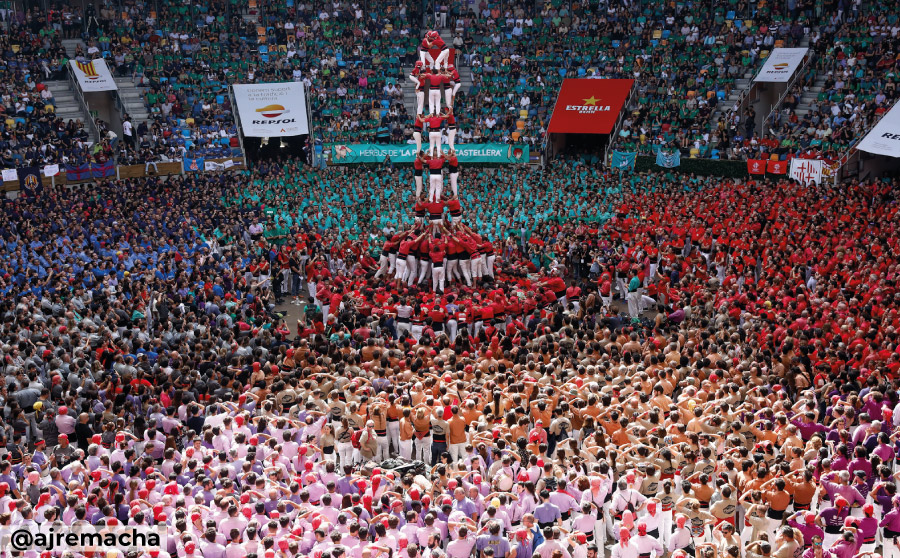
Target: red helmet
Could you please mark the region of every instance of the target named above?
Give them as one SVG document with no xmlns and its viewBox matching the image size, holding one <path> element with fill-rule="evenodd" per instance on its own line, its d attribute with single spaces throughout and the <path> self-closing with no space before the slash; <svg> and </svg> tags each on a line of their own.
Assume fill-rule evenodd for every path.
<svg viewBox="0 0 900 558">
<path fill-rule="evenodd" d="M 439 33 L 435 30 L 430 31 L 426 33 L 426 38 L 432 40 L 436 39 L 440 37 Z"/>
</svg>

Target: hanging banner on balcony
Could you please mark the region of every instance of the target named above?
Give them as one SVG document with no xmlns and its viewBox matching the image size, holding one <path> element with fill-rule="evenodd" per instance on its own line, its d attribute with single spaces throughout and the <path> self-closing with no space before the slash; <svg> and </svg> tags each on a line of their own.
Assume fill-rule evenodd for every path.
<svg viewBox="0 0 900 558">
<path fill-rule="evenodd" d="M 861 141 L 858 145 L 858 149 L 873 154 L 894 157 L 900 157 L 900 102 L 897 102 L 881 119 Z"/>
<path fill-rule="evenodd" d="M 822 179 L 822 174 L 823 160 L 812 160 L 795 158 L 791 160 L 790 177 L 805 185 L 811 182 L 820 183 Z"/>
<path fill-rule="evenodd" d="M 240 124 L 245 137 L 288 137 L 309 134 L 309 122 L 307 116 L 307 106 L 303 84 L 298 82 L 286 82 L 284 83 L 247 84 L 236 84 L 232 86 L 235 100 L 240 118 Z"/>
<path fill-rule="evenodd" d="M 70 64 L 74 75 L 80 86 L 83 92 L 97 92 L 102 91 L 117 90 L 117 86 L 108 68 L 105 60 L 101 58 L 85 63 L 80 62 L 76 60 L 70 60 Z"/>
<path fill-rule="evenodd" d="M 754 79 L 755 82 L 787 82 L 801 64 L 808 51 L 808 48 L 774 48 L 760 71 Z"/>
</svg>

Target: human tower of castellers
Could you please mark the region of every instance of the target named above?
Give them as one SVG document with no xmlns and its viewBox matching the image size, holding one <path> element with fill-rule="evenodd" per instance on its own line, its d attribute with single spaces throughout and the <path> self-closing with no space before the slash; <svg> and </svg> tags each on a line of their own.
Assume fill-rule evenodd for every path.
<svg viewBox="0 0 900 558">
<path fill-rule="evenodd" d="M 413 229 L 395 234 L 384 244 L 376 277 L 394 277 L 399 287 L 423 284 L 430 275 L 433 292 L 443 293 L 448 282 L 455 282 L 470 287 L 480 281 L 493 278 L 495 258 L 493 244 L 462 223 L 462 211 L 458 196 L 459 164 L 454 146 L 457 124 L 453 109 L 454 97 L 460 87 L 459 74 L 450 57 L 450 50 L 436 30 L 426 34 L 419 47 L 419 59 L 408 77 L 416 84 L 417 108 L 413 133 L 416 145 L 415 172 L 415 225 Z M 429 143 L 427 152 L 422 149 L 423 135 L 427 129 Z M 444 168 L 449 173 L 450 191 L 444 189 Z M 423 187 L 423 177 L 427 168 L 429 177 L 427 194 Z M 443 132 L 446 127 L 447 151 L 443 149 Z M 428 114 L 424 113 L 426 92 L 428 97 Z M 450 218 L 445 220 L 445 208 Z"/>
</svg>

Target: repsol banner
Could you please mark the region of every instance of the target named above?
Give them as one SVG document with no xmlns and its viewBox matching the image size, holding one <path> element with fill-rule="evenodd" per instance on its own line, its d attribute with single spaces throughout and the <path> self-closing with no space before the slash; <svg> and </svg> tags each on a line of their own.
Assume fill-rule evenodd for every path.
<svg viewBox="0 0 900 558">
<path fill-rule="evenodd" d="M 858 145 L 858 149 L 872 154 L 881 155 L 892 157 L 900 157 L 900 102 L 897 102 L 881 119 L 862 140 Z"/>
<path fill-rule="evenodd" d="M 246 137 L 285 137 L 309 134 L 305 93 L 303 84 L 299 82 L 287 82 L 283 83 L 249 84 L 233 84 L 233 92 L 238 111 L 242 131 Z"/>
<path fill-rule="evenodd" d="M 360 164 L 385 163 L 389 160 L 393 163 L 412 163 L 415 158 L 415 144 L 338 144 L 327 144 L 325 154 L 332 164 Z M 529 146 L 522 144 L 485 143 L 483 144 L 467 144 L 455 146 L 457 158 L 462 163 L 479 163 L 506 164 L 525 163 L 529 161 Z"/>
</svg>

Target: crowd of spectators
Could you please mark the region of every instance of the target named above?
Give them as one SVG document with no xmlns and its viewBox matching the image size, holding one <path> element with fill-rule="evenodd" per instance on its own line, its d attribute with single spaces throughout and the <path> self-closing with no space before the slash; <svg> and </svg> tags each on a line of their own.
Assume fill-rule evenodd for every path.
<svg viewBox="0 0 900 558">
<path fill-rule="evenodd" d="M 25 12 L 5 11 L 3 18 L 4 31 L 0 36 L 0 118 L 0 162 L 5 168 L 60 163 L 91 154 L 91 140 L 80 119 L 66 121 L 56 116 L 54 92 L 43 82 L 66 79 L 65 66 L 68 60 L 61 42 L 63 35 L 63 23 L 36 9 Z"/>
<path fill-rule="evenodd" d="M 494 276 L 469 287 L 451 285 L 440 295 L 375 276 L 380 248 L 412 219 L 410 174 L 357 168 L 315 170 L 286 159 L 240 171 L 97 182 L 2 202 L 0 293 L 1 402 L 0 492 L 9 505 L 3 525 L 158 525 L 169 531 L 165 549 L 112 550 L 118 557 L 202 556 L 463 558 L 518 557 L 685 556 L 852 558 L 876 550 L 895 557 L 900 510 L 893 471 L 897 456 L 898 402 L 897 184 L 888 180 L 818 187 L 781 179 L 742 182 L 664 173 L 635 174 L 629 181 L 573 161 L 556 162 L 545 171 L 524 169 L 463 173 L 463 222 L 499 223 L 513 204 L 531 217 L 487 234 L 497 255 Z M 298 294 L 303 310 L 288 324 L 275 300 L 284 293 Z M 475 193 L 476 184 L 495 179 L 511 205 Z M 419 466 L 385 459 L 397 455 L 425 460 Z M 69 556 L 73 551 L 58 547 L 49 556 Z"/>
<path fill-rule="evenodd" d="M 308 3 L 220 2 L 187 5 L 180 2 L 137 2 L 126 5 L 123 19 L 117 11 L 101 9 L 97 14 L 98 25 L 88 38 L 86 57 L 103 56 L 117 75 L 131 76 L 142 89 L 151 120 L 161 132 L 149 135 L 152 146 L 169 150 L 190 150 L 201 156 L 218 156 L 237 147 L 236 131 L 228 86 L 233 83 L 258 83 L 280 81 L 301 81 L 307 86 L 307 97 L 320 141 L 374 141 L 381 128 L 386 127 L 391 138 L 400 138 L 408 119 L 399 86 L 414 61 L 418 16 L 390 3 L 368 3 L 365 12 L 358 3 L 340 2 L 318 7 Z M 139 158 L 141 153 L 130 153 L 130 157 Z"/>
<path fill-rule="evenodd" d="M 859 10 L 859 4 L 836 3 L 811 5 L 802 10 L 790 10 L 785 3 L 782 12 L 771 14 L 779 24 L 746 28 L 732 10 L 723 29 L 743 29 L 744 38 L 731 50 L 744 64 L 727 66 L 729 76 L 753 75 L 763 54 L 774 46 L 799 46 L 803 37 L 811 50 L 810 61 L 783 100 L 759 128 L 754 108 L 724 107 L 716 121 L 709 120 L 715 108 L 703 110 L 703 97 L 713 100 L 713 93 L 708 91 L 695 101 L 699 112 L 691 115 L 692 130 L 690 134 L 667 131 L 662 135 L 639 124 L 641 117 L 627 120 L 617 144 L 647 153 L 661 146 L 678 148 L 692 157 L 786 160 L 796 156 L 835 160 L 844 154 L 896 100 L 897 27 L 889 10 L 879 5 L 870 12 Z M 672 90 L 676 100 L 660 97 L 671 106 L 658 112 L 669 115 L 681 105 L 690 102 L 691 96 Z M 721 91 L 721 84 L 734 80 L 715 78 L 710 82 L 717 87 L 716 98 L 727 98 L 730 91 Z M 811 94 L 813 102 L 797 111 L 804 93 Z M 760 22 L 765 14 L 761 11 L 750 20 Z M 726 59 L 717 56 L 715 65 L 721 68 Z M 721 25 L 721 16 L 717 13 L 716 24 Z M 701 73 L 707 68 L 697 66 Z"/>
<path fill-rule="evenodd" d="M 635 91 L 614 143 L 617 149 L 647 153 L 676 147 L 689 157 L 736 159 L 806 156 L 839 157 L 896 100 L 897 25 L 888 5 L 860 11 L 859 3 L 836 0 L 780 4 L 717 1 L 705 6 L 712 17 L 698 17 L 695 3 L 610 2 L 489 3 L 483 1 L 442 3 L 434 22 L 448 26 L 461 64 L 471 70 L 473 86 L 457 95 L 455 110 L 460 125 L 460 141 L 542 142 L 561 80 L 571 77 L 635 78 Z M 401 142 L 410 137 L 412 120 L 404 105 L 402 88 L 415 57 L 416 40 L 422 25 L 433 25 L 417 6 L 332 2 L 328 6 L 242 0 L 199 5 L 170 2 L 101 3 L 83 16 L 80 9 L 6 14 L 11 32 L 3 38 L 4 72 L 14 78 L 4 81 L 7 120 L 2 124 L 4 160 L 56 162 L 83 148 L 86 134 L 79 122 L 59 122 L 52 114 L 52 92 L 39 90 L 42 80 L 59 79 L 67 59 L 59 39 L 77 35 L 85 39 L 85 47 L 74 54 L 78 59 L 105 58 L 116 75 L 132 77 L 142 89 L 150 118 L 134 141 L 121 144 L 119 157 L 130 162 L 144 160 L 143 139 L 157 157 L 176 158 L 189 151 L 204 157 L 228 156 L 239 147 L 228 89 L 230 83 L 294 80 L 305 82 L 319 142 Z M 760 127 L 747 109 L 724 106 L 739 79 L 754 73 L 772 48 L 802 45 L 812 48 L 812 62 L 775 112 Z M 797 112 L 800 97 L 825 79 L 812 105 Z"/>
</svg>

